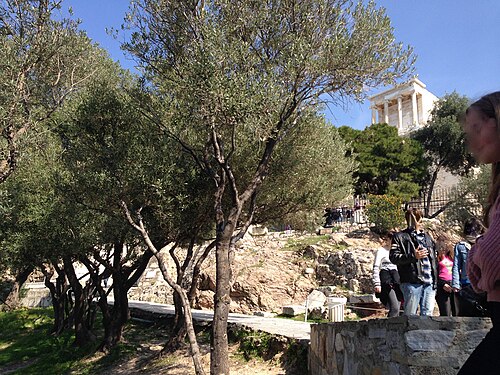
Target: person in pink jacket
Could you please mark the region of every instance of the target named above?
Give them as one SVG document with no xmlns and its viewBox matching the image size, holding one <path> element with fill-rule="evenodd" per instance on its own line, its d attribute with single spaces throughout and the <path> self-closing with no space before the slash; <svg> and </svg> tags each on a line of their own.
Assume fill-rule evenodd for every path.
<svg viewBox="0 0 500 375">
<path fill-rule="evenodd" d="M 467 273 L 472 286 L 477 292 L 487 292 L 488 308 L 493 325 L 491 329 L 467 360 L 459 371 L 458 375 L 475 374 L 473 375 L 500 374 L 500 234 L 500 111 L 500 91 L 484 96 L 469 106 L 466 112 L 464 128 L 468 144 L 468 148 L 478 162 L 492 165 L 492 177 L 486 210 L 484 219 L 487 229 L 483 236 L 479 237 L 469 252 L 467 264 Z"/>
</svg>

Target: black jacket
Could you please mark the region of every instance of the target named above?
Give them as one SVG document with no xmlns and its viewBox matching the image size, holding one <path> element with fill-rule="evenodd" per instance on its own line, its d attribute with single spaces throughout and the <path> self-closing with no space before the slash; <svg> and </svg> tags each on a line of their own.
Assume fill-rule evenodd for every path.
<svg viewBox="0 0 500 375">
<path fill-rule="evenodd" d="M 421 279 L 423 275 L 422 270 L 422 261 L 415 258 L 415 250 L 418 245 L 416 238 L 416 232 L 413 228 L 409 228 L 401 232 L 394 234 L 389 257 L 392 263 L 397 265 L 401 283 L 412 283 L 417 284 L 422 283 Z M 431 265 L 431 270 L 433 281 L 433 287 L 436 288 L 438 276 L 437 255 L 434 241 L 426 232 L 424 235 L 424 246 L 429 249 L 429 258 Z"/>
</svg>

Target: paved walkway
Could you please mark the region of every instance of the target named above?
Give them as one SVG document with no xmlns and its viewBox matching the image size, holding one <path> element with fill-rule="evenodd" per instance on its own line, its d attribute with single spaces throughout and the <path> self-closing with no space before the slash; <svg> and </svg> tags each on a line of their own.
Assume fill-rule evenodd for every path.
<svg viewBox="0 0 500 375">
<path fill-rule="evenodd" d="M 295 339 L 310 341 L 310 329 L 311 323 L 296 321 L 288 319 L 264 317 L 255 316 L 233 313 L 229 314 L 228 322 L 233 323 L 250 328 L 254 330 L 258 330 L 273 334 Z M 162 315 L 174 315 L 174 306 L 150 302 L 138 301 L 129 301 L 129 307 L 155 313 Z M 193 309 L 192 313 L 194 321 L 213 321 L 213 311 L 209 310 L 197 310 Z"/>
</svg>

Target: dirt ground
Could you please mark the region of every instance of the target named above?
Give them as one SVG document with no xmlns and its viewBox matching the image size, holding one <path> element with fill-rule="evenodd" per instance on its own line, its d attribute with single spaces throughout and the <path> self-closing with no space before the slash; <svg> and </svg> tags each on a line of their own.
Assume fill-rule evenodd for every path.
<svg viewBox="0 0 500 375">
<path fill-rule="evenodd" d="M 134 324 L 126 329 L 124 336 L 124 348 L 119 355 L 119 359 L 111 364 L 104 366 L 100 365 L 92 373 L 99 375 L 128 375 L 132 374 L 151 375 L 167 374 L 172 375 L 186 375 L 195 374 L 194 367 L 187 341 L 185 347 L 173 353 L 159 355 L 168 337 L 168 328 L 161 324 L 146 327 Z M 229 347 L 230 375 L 303 375 L 307 364 L 303 363 L 306 359 L 296 360 L 293 354 L 286 354 L 277 349 L 271 359 L 264 359 L 260 357 L 253 357 L 247 360 L 239 349 L 239 343 L 231 343 Z M 208 340 L 208 333 L 206 329 L 198 334 L 198 343 L 202 357 L 202 363 L 206 374 L 210 374 L 210 346 Z M 92 363 L 97 364 L 104 361 L 104 354 L 97 353 L 85 361 L 90 365 Z M 70 374 L 78 375 L 80 371 L 76 369 Z"/>
<path fill-rule="evenodd" d="M 183 349 L 162 358 L 152 359 L 154 355 L 159 353 L 160 347 L 154 346 L 150 348 L 145 348 L 133 356 L 118 363 L 111 367 L 104 370 L 101 374 L 126 375 L 132 374 L 153 375 L 163 374 L 174 375 L 182 375 L 195 374 L 192 358 L 191 358 L 187 349 Z M 300 374 L 292 369 L 283 368 L 280 362 L 279 355 L 272 360 L 266 361 L 259 359 L 254 359 L 247 361 L 239 354 L 237 344 L 230 346 L 230 370 L 232 375 L 286 375 L 293 374 L 298 375 Z M 202 344 L 200 349 L 203 354 L 202 361 L 206 374 L 210 374 L 210 359 L 209 346 Z"/>
</svg>

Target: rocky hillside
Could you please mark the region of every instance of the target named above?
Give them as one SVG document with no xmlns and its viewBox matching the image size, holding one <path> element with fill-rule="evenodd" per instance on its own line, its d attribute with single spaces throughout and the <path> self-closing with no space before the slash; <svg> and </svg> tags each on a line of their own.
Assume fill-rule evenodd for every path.
<svg viewBox="0 0 500 375">
<path fill-rule="evenodd" d="M 306 297 L 313 289 L 322 289 L 334 296 L 348 296 L 354 294 L 372 294 L 372 268 L 375 251 L 382 245 L 379 236 L 366 229 L 358 229 L 345 233 L 334 233 L 326 235 L 264 231 L 258 235 L 247 234 L 237 245 L 232 258 L 232 296 L 231 312 L 237 312 L 251 314 L 257 311 L 281 313 L 284 305 L 304 305 Z M 145 300 L 164 303 L 171 303 L 171 290 L 162 279 L 153 260 L 138 286 L 131 291 L 131 299 Z M 204 263 L 203 276 L 196 302 L 196 308 L 205 309 L 212 309 L 215 286 L 215 258 L 213 254 Z M 425 222 L 428 231 L 435 237 L 444 231 L 452 234 L 453 230 L 442 225 L 435 220 Z M 455 234 L 454 239 L 459 240 Z"/>
<path fill-rule="evenodd" d="M 374 252 L 380 245 L 379 237 L 367 230 L 348 233 L 335 233 L 327 235 L 283 233 L 277 232 L 259 236 L 247 236 L 239 242 L 233 258 L 233 279 L 231 312 L 251 313 L 260 311 L 281 313 L 282 305 L 303 305 L 307 296 L 312 290 L 322 286 L 329 286 L 333 295 L 347 295 L 351 293 L 371 293 L 371 274 Z M 213 258 L 205 264 L 205 280 L 198 298 L 198 308 L 212 308 L 214 284 L 214 262 Z"/>
</svg>

